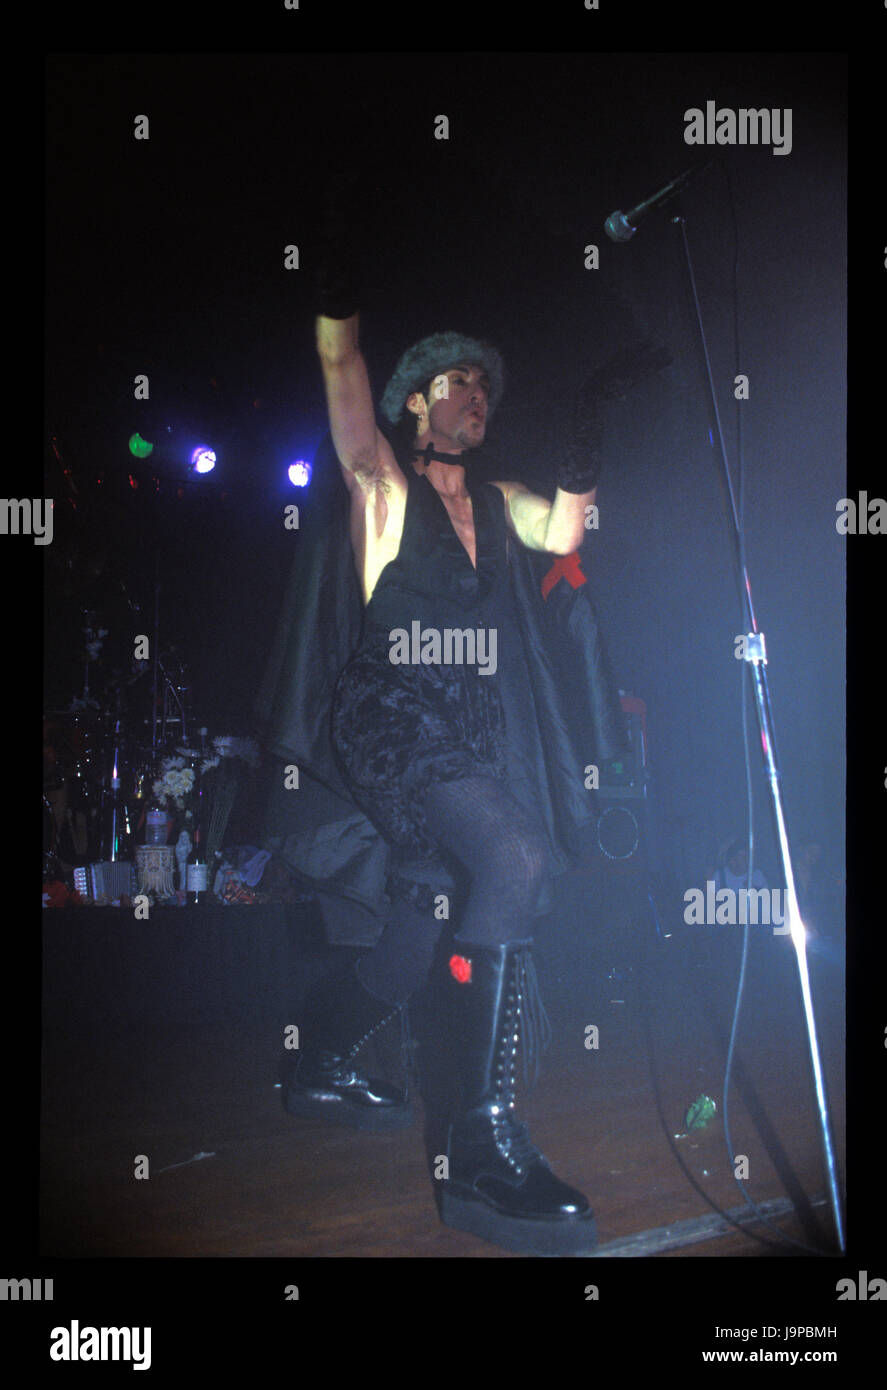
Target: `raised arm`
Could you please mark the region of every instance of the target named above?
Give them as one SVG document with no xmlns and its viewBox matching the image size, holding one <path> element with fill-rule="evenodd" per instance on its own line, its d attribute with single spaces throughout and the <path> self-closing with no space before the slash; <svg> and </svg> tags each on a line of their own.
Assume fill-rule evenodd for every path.
<svg viewBox="0 0 887 1390">
<path fill-rule="evenodd" d="M 365 490 L 387 482 L 405 482 L 389 444 L 376 425 L 371 389 L 365 361 L 359 346 L 359 314 L 343 319 L 318 316 L 316 320 L 316 340 L 324 381 L 332 439 L 349 487 L 359 485 Z"/>
</svg>

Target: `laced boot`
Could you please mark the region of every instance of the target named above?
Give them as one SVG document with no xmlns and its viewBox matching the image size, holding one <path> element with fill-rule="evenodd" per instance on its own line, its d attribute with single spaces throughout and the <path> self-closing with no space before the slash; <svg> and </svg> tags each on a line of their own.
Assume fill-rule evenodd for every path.
<svg viewBox="0 0 887 1390">
<path fill-rule="evenodd" d="M 585 1197 L 556 1178 L 543 1154 L 531 1143 L 526 1127 L 515 1119 L 515 1069 L 519 1036 L 523 1031 L 525 1069 L 530 1052 L 536 1061 L 540 1029 L 546 1046 L 551 1031 L 539 995 L 529 941 L 510 942 L 495 948 L 474 946 L 456 941 L 446 986 L 452 1008 L 452 1036 L 460 1096 L 449 1128 L 447 1148 L 447 1177 L 435 1182 L 443 1224 L 472 1233 L 502 1247 L 530 1255 L 559 1256 L 591 1254 L 597 1243 L 593 1214 Z"/>
<path fill-rule="evenodd" d="M 413 1114 L 408 1094 L 382 1080 L 365 1075 L 353 1065 L 355 1057 L 369 1038 L 398 1014 L 402 1018 L 404 1053 L 408 1039 L 406 1010 L 404 1005 L 393 1005 L 377 999 L 360 982 L 354 964 L 344 972 L 323 978 L 308 997 L 304 1025 L 300 1030 L 300 1056 L 283 1094 L 286 1111 L 297 1116 L 324 1118 L 338 1124 L 365 1130 L 391 1130 L 405 1128 L 412 1124 Z"/>
</svg>

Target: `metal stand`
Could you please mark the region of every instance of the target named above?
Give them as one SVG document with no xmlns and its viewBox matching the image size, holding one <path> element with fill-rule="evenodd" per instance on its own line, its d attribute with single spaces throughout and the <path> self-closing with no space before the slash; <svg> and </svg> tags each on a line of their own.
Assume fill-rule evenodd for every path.
<svg viewBox="0 0 887 1390">
<path fill-rule="evenodd" d="M 152 708 L 152 753 L 156 755 L 158 745 L 157 726 L 159 664 L 159 626 L 160 582 L 157 572 L 159 568 L 159 561 L 155 560 L 154 613 L 153 667 Z"/>
<path fill-rule="evenodd" d="M 110 794 L 111 808 L 109 844 L 106 848 L 103 844 L 103 857 L 113 864 L 121 861 L 121 816 L 120 793 L 121 782 L 120 773 L 121 743 L 121 718 L 115 719 L 113 741 L 113 760 L 110 781 Z"/>
<path fill-rule="evenodd" d="M 758 629 L 752 601 L 751 588 L 743 555 L 739 522 L 698 296 L 684 218 L 679 214 L 671 220 L 680 226 L 693 301 L 704 357 L 711 400 L 717 427 L 732 526 L 736 571 L 748 623 L 745 658 L 751 665 L 764 760 L 776 822 L 786 888 L 787 911 L 792 942 L 796 953 L 812 1066 L 831 1206 L 840 1250 L 846 1250 L 835 1157 L 816 1028 L 806 955 L 806 932 L 800 914 L 790 856 L 782 802 L 780 773 L 777 763 L 775 737 L 766 672 L 767 661 L 764 636 Z"/>
<path fill-rule="evenodd" d="M 182 742 L 187 743 L 188 734 L 184 701 L 180 696 L 172 678 L 160 660 L 160 599 L 161 585 L 158 572 L 156 573 L 154 591 L 153 681 L 152 692 L 152 753 L 155 757 L 160 747 L 165 747 L 170 736 L 172 724 L 179 724 L 178 734 Z M 160 731 L 158 736 L 159 689 L 161 678 L 163 683 L 163 706 L 160 718 Z M 173 711 L 173 707 L 179 711 L 176 715 Z"/>
</svg>

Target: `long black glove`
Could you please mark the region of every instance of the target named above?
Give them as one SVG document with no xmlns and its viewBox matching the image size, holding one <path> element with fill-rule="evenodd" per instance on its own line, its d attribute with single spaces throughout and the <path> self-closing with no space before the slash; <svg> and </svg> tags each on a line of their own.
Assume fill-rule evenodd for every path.
<svg viewBox="0 0 887 1390">
<path fill-rule="evenodd" d="M 576 394 L 567 428 L 565 454 L 557 469 L 557 485 L 564 491 L 578 494 L 590 492 L 597 484 L 602 466 L 608 407 L 612 402 L 622 399 L 642 381 L 670 364 L 673 359 L 668 349 L 644 343 L 621 350 L 583 381 Z"/>
</svg>

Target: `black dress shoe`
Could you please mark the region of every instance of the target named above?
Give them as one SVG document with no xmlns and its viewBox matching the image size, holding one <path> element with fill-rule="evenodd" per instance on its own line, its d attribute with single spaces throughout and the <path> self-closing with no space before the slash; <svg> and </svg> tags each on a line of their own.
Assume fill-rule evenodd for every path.
<svg viewBox="0 0 887 1390">
<path fill-rule="evenodd" d="M 404 1007 L 387 1004 L 369 993 L 361 983 L 353 965 L 346 972 L 324 978 L 308 998 L 305 1023 L 299 1033 L 302 1046 L 295 1070 L 284 1090 L 284 1106 L 289 1113 L 303 1117 L 327 1119 L 337 1124 L 365 1130 L 392 1130 L 411 1126 L 414 1116 L 407 1094 L 381 1079 L 365 1075 L 352 1064 L 365 1042 L 390 1020 L 402 1014 Z"/>
</svg>

